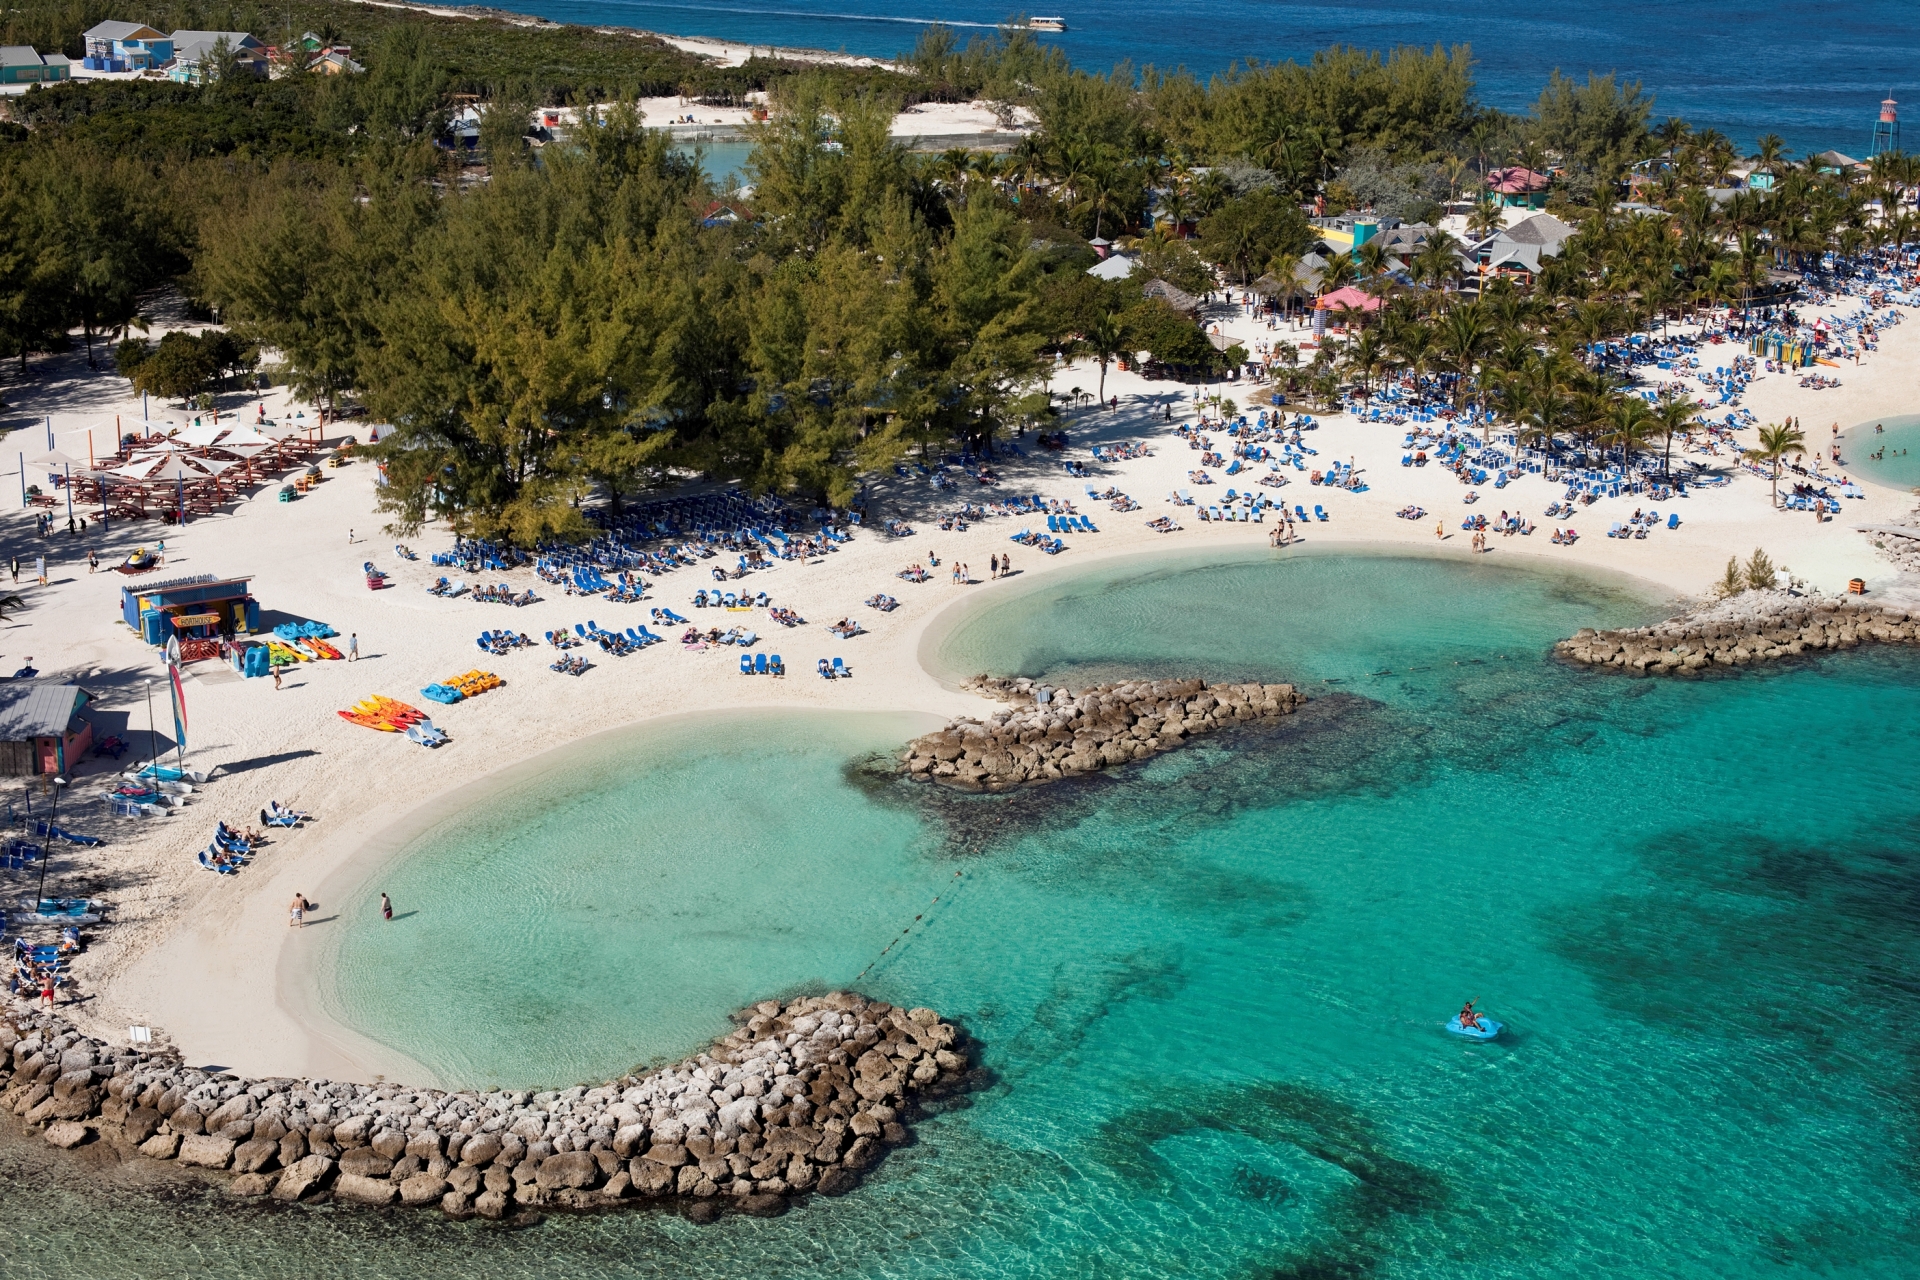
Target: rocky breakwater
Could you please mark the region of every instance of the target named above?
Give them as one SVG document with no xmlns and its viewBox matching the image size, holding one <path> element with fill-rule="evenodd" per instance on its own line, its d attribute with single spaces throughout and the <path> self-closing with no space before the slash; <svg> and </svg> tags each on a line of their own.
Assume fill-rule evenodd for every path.
<svg viewBox="0 0 1920 1280">
<path fill-rule="evenodd" d="M 1554 647 L 1557 654 L 1575 663 L 1632 673 L 1684 674 L 1714 667 L 1737 667 L 1819 651 L 1849 649 L 1866 643 L 1913 644 L 1920 640 L 1920 615 L 1851 598 L 1804 597 L 1781 591 L 1748 592 L 1688 611 L 1661 623 L 1629 630 L 1582 630 Z"/>
<path fill-rule="evenodd" d="M 984 721 L 964 717 L 907 745 L 902 768 L 914 777 L 969 790 L 999 790 L 1056 780 L 1145 759 L 1194 737 L 1226 726 L 1291 715 L 1306 699 L 1290 684 L 1211 684 L 1201 679 L 1137 681 L 1100 685 L 1075 694 L 1027 680 L 976 676 L 963 687 L 1011 705 Z"/>
<path fill-rule="evenodd" d="M 643 1202 L 669 1203 L 699 1221 L 729 1210 L 764 1216 L 783 1212 L 795 1196 L 849 1192 L 890 1147 L 909 1141 L 908 1124 L 921 1102 L 962 1092 L 972 1082 L 963 1033 L 928 1008 L 904 1009 L 839 992 L 785 1003 L 766 1001 L 736 1015 L 741 1025 L 706 1052 L 653 1074 L 549 1092 L 459 1092 L 298 1079 L 245 1079 L 183 1067 L 171 1053 L 119 1048 L 87 1037 L 55 1015 L 18 1009 L 0 1018 L 0 1104 L 63 1149 L 103 1143 L 121 1157 L 172 1161 L 224 1179 L 237 1196 L 440 1208 L 453 1217 L 494 1217 L 553 1208 L 585 1211 Z"/>
</svg>

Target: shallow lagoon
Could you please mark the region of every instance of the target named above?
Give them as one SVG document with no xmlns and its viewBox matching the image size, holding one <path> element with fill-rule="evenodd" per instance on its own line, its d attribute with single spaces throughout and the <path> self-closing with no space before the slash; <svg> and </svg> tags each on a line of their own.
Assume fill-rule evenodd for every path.
<svg viewBox="0 0 1920 1280">
<path fill-rule="evenodd" d="M 353 1024 L 457 1078 L 551 1080 L 526 1039 L 588 1046 L 605 1069 L 690 1047 L 739 991 L 851 982 L 915 913 L 926 919 L 859 983 L 878 997 L 931 1004 L 965 1021 L 999 1080 L 969 1108 L 934 1119 L 860 1193 L 779 1219 L 699 1227 L 649 1213 L 551 1222 L 532 1232 L 325 1211 L 223 1211 L 135 1195 L 101 1209 L 16 1179 L 0 1234 L 10 1274 L 241 1274 L 701 1276 L 1732 1276 L 1913 1274 L 1914 992 L 1906 980 L 1920 942 L 1911 724 L 1920 707 L 1912 656 L 1867 651 L 1812 666 L 1695 683 L 1616 680 L 1553 665 L 1546 645 L 1573 626 L 1644 618 L 1650 603 L 1611 586 L 1455 560 L 1261 553 L 1230 563 L 1128 562 L 1013 591 L 945 631 L 935 668 L 1088 676 L 1140 667 L 1296 678 L 1316 702 L 1276 730 L 1212 739 L 1111 780 L 1006 798 L 940 798 L 876 778 L 853 763 L 903 731 L 859 716 L 741 718 L 602 739 L 607 759 L 507 794 L 495 818 L 434 825 L 382 881 L 440 947 L 519 964 L 435 969 L 404 930 L 367 921 L 343 936 L 333 1000 Z M 1476 996 L 1514 1029 L 1500 1045 L 1459 1045 L 1438 1029 L 1464 996 Z M 521 981 L 579 958 L 593 981 Z M 692 810 L 704 819 L 698 840 L 668 839 Z"/>
</svg>

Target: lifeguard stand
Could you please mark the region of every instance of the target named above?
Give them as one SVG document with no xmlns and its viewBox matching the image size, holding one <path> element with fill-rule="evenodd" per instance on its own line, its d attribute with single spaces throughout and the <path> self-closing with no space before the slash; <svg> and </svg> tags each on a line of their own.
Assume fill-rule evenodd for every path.
<svg viewBox="0 0 1920 1280">
<path fill-rule="evenodd" d="M 1899 129 L 1896 108 L 1898 103 L 1890 96 L 1881 102 L 1879 116 L 1875 124 L 1871 142 L 1867 152 L 1868 159 L 1885 152 L 1891 152 L 1900 150 Z"/>
</svg>

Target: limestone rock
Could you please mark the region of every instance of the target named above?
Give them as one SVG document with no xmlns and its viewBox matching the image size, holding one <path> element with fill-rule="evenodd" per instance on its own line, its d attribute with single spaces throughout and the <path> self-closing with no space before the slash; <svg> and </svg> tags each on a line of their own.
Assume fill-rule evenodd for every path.
<svg viewBox="0 0 1920 1280">
<path fill-rule="evenodd" d="M 652 1197 L 667 1194 L 674 1182 L 674 1169 L 664 1164 L 642 1158 L 636 1158 L 629 1164 L 629 1172 L 633 1186 L 639 1194 Z"/>
<path fill-rule="evenodd" d="M 460 1158 L 462 1165 L 479 1166 L 487 1164 L 500 1154 L 502 1147 L 501 1141 L 495 1134 L 483 1133 L 470 1139 L 461 1149 Z"/>
<path fill-rule="evenodd" d="M 226 1169 L 237 1145 L 230 1139 L 214 1135 L 197 1134 L 187 1136 L 183 1139 L 177 1158 L 183 1164 L 218 1169 Z"/>
<path fill-rule="evenodd" d="M 396 1161 L 408 1152 L 409 1143 L 406 1135 L 391 1129 L 385 1129 L 374 1134 L 370 1141 L 370 1145 L 373 1150 L 390 1161 Z"/>
<path fill-rule="evenodd" d="M 336 1197 L 357 1202 L 379 1205 L 392 1204 L 400 1190 L 390 1181 L 363 1176 L 342 1171 L 335 1183 L 334 1190 Z"/>
<path fill-rule="evenodd" d="M 510 1203 L 507 1195 L 500 1191 L 488 1190 L 474 1198 L 474 1210 L 480 1217 L 496 1220 L 504 1217 Z"/>
<path fill-rule="evenodd" d="M 156 1159 L 171 1159 L 175 1157 L 182 1140 L 179 1134 L 156 1134 L 140 1144 L 138 1148 L 142 1155 Z"/>
<path fill-rule="evenodd" d="M 371 1134 L 374 1121 L 374 1117 L 370 1115 L 352 1116 L 332 1128 L 332 1141 L 344 1150 L 364 1145 Z"/>
<path fill-rule="evenodd" d="M 64 1150 L 69 1150 L 85 1142 L 92 1132 L 87 1125 L 71 1120 L 60 1120 L 49 1126 L 44 1135 L 45 1141 L 54 1147 Z"/>
<path fill-rule="evenodd" d="M 228 1184 L 228 1194 L 244 1198 L 256 1198 L 268 1195 L 274 1188 L 278 1175 L 273 1173 L 250 1172 L 236 1177 Z"/>
<path fill-rule="evenodd" d="M 156 1132 L 162 1118 L 157 1109 L 150 1107 L 136 1107 L 128 1112 L 124 1118 L 123 1129 L 128 1141 L 136 1146 L 142 1144 Z"/>
<path fill-rule="evenodd" d="M 392 1172 L 394 1162 L 370 1147 L 364 1146 L 347 1151 L 341 1156 L 339 1164 L 343 1173 L 367 1178 L 385 1178 Z"/>
<path fill-rule="evenodd" d="M 589 1153 L 576 1151 L 557 1154 L 549 1157 L 541 1163 L 537 1176 L 538 1185 L 548 1189 L 575 1188 L 589 1188 L 599 1181 L 601 1171 L 597 1162 Z"/>
<path fill-rule="evenodd" d="M 689 1158 L 687 1148 L 682 1144 L 655 1142 L 645 1154 L 644 1159 L 670 1168 L 677 1168 L 686 1164 Z"/>
<path fill-rule="evenodd" d="M 322 1188 L 335 1169 L 334 1161 L 324 1155 L 310 1154 L 289 1165 L 281 1174 L 273 1192 L 275 1198 L 290 1201 L 297 1200 L 309 1193 Z"/>
<path fill-rule="evenodd" d="M 766 1218 L 777 1217 L 786 1213 L 789 1207 L 789 1202 L 785 1196 L 777 1194 L 750 1194 L 739 1198 L 734 1202 L 740 1211 L 750 1216 Z"/>
<path fill-rule="evenodd" d="M 262 1139 L 253 1139 L 239 1145 L 233 1152 L 232 1168 L 239 1174 L 252 1174 L 269 1169 L 277 1160 L 279 1152 L 279 1143 Z"/>
<path fill-rule="evenodd" d="M 411 1207 L 421 1207 L 438 1203 L 449 1190 L 449 1184 L 440 1177 L 424 1172 L 410 1176 L 401 1182 L 399 1191 L 401 1203 Z"/>
</svg>

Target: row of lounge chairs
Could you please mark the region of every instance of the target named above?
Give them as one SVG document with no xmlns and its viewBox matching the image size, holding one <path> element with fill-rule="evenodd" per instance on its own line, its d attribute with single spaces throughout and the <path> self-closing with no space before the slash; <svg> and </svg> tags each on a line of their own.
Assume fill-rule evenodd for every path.
<svg viewBox="0 0 1920 1280">
<path fill-rule="evenodd" d="M 1087 517 L 1074 514 L 1052 515 L 1047 516 L 1048 529 L 1050 533 L 1098 533 L 1099 531 Z"/>
<path fill-rule="evenodd" d="M 825 658 L 819 660 L 817 666 L 817 672 L 822 678 L 831 679 L 851 678 L 852 674 L 850 667 L 846 666 L 841 658 L 835 657 L 830 660 Z"/>
<path fill-rule="evenodd" d="M 624 632 L 599 628 L 596 622 L 590 621 L 584 624 L 575 624 L 575 633 L 581 641 L 596 645 L 611 656 L 624 656 L 654 644 L 662 642 L 664 638 L 648 630 L 643 624 L 636 628 L 629 628 Z"/>
<path fill-rule="evenodd" d="M 232 830 L 223 822 L 219 822 L 211 843 L 197 854 L 197 861 L 201 868 L 223 875 L 235 875 L 252 860 L 257 845 L 243 834 Z"/>
<path fill-rule="evenodd" d="M 785 672 L 783 660 L 780 655 L 768 655 L 764 653 L 744 654 L 740 655 L 740 670 L 742 675 L 772 675 L 778 677 L 784 677 Z"/>
<path fill-rule="evenodd" d="M 753 593 L 702 589 L 695 593 L 692 599 L 693 606 L 697 608 L 720 607 L 731 609 L 742 609 L 769 606 L 770 596 L 764 591 Z"/>
<path fill-rule="evenodd" d="M 503 656 L 515 649 L 535 646 L 536 642 L 524 633 L 516 633 L 504 630 L 490 630 L 481 633 L 476 642 L 479 648 L 496 656 Z"/>
</svg>

